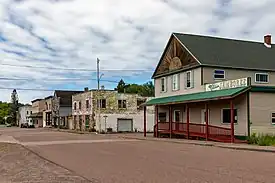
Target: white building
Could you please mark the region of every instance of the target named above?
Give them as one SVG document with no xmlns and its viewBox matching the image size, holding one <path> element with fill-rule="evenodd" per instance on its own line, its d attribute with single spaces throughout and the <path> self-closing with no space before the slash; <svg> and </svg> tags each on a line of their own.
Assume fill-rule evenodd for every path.
<svg viewBox="0 0 275 183">
<path fill-rule="evenodd" d="M 22 123 L 30 122 L 28 121 L 31 120 L 29 117 L 32 113 L 33 112 L 32 110 L 32 106 L 30 105 L 24 105 L 26 106 L 19 107 L 19 125 L 20 127 Z"/>
</svg>

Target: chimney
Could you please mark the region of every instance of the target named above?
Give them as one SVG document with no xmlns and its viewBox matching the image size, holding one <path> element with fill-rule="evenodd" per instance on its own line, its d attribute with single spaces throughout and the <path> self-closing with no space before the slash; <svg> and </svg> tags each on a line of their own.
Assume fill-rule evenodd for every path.
<svg viewBox="0 0 275 183">
<path fill-rule="evenodd" d="M 88 92 L 89 88 L 87 87 L 85 87 L 84 90 L 86 92 Z"/>
<path fill-rule="evenodd" d="M 272 35 L 268 34 L 264 36 L 264 45 L 269 48 L 271 48 L 271 36 Z"/>
</svg>

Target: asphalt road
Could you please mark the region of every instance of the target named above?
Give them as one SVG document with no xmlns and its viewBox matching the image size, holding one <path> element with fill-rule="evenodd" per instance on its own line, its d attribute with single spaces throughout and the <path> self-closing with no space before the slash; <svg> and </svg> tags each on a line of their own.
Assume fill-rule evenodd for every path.
<svg viewBox="0 0 275 183">
<path fill-rule="evenodd" d="M 17 140 L 21 142 L 30 149 L 41 156 L 93 182 L 112 183 L 180 183 L 186 182 L 203 183 L 207 182 L 216 183 L 255 183 L 253 182 L 271 183 L 275 183 L 275 154 L 269 153 L 231 150 L 213 147 L 201 146 L 163 142 L 142 141 L 121 139 L 114 135 L 81 135 L 62 132 L 55 132 L 37 129 L 10 129 L 5 131 L 1 128 L 0 133 L 13 136 Z"/>
</svg>

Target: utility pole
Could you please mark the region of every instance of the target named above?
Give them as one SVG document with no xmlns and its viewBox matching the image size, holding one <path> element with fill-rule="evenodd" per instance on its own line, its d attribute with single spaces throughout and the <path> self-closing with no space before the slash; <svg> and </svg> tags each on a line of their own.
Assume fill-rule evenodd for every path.
<svg viewBox="0 0 275 183">
<path fill-rule="evenodd" d="M 97 98 L 100 98 L 97 100 L 98 106 L 98 121 L 99 129 L 99 133 L 101 133 L 101 113 L 100 115 L 101 111 L 100 112 L 101 108 L 101 101 L 100 97 L 98 97 L 99 96 L 100 88 L 100 76 L 99 63 L 100 61 L 98 57 L 97 59 L 97 75 L 98 89 L 97 88 L 98 92 L 98 93 Z"/>
</svg>

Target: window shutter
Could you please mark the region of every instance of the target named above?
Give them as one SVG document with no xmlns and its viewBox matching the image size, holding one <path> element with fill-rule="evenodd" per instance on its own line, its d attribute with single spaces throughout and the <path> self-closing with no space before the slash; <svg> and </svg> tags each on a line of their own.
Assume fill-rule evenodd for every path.
<svg viewBox="0 0 275 183">
<path fill-rule="evenodd" d="M 184 72 L 184 79 L 183 84 L 184 82 L 184 88 L 187 89 L 187 72 Z"/>
<path fill-rule="evenodd" d="M 168 87 L 167 82 L 167 77 L 165 77 L 164 80 L 164 85 L 165 87 L 164 92 L 167 92 L 167 85 Z"/>
<path fill-rule="evenodd" d="M 177 77 L 177 88 L 179 91 L 180 87 L 180 74 L 178 74 Z"/>
<path fill-rule="evenodd" d="M 191 88 L 194 88 L 194 70 L 192 70 L 191 73 Z"/>
</svg>

